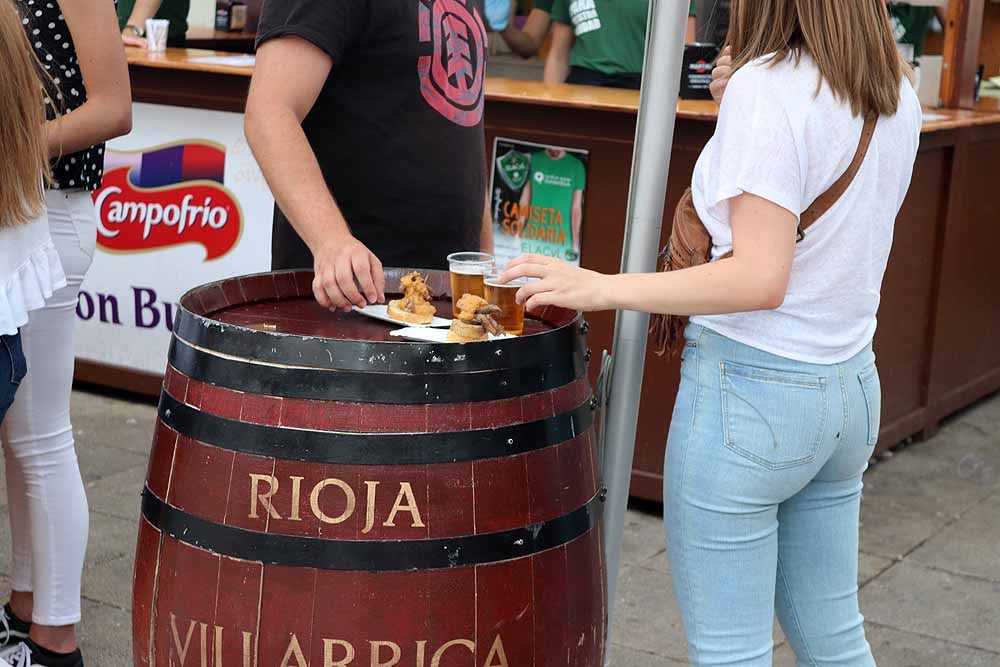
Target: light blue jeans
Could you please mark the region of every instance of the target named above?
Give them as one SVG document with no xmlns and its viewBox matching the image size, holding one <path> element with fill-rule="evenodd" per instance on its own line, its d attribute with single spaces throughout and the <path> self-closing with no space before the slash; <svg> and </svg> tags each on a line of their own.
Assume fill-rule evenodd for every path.
<svg viewBox="0 0 1000 667">
<path fill-rule="evenodd" d="M 845 363 L 833 365 L 806 364 L 763 352 L 692 324 L 687 329 L 680 388 L 670 429 L 665 464 L 665 523 L 674 589 L 682 614 L 692 666 L 771 667 L 774 615 L 778 617 L 800 666 L 869 667 L 876 665 L 865 636 L 858 600 L 859 515 L 862 478 L 878 436 L 880 412 L 880 386 L 870 346 Z"/>
</svg>

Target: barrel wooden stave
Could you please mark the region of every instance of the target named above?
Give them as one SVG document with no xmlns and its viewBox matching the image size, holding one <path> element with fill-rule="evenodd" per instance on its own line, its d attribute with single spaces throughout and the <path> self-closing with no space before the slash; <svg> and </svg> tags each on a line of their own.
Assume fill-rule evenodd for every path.
<svg viewBox="0 0 1000 667">
<path fill-rule="evenodd" d="M 325 665 L 327 644 L 343 649 L 333 657 L 342 660 L 350 650 L 356 655 L 351 665 L 373 665 L 372 651 L 381 648 L 381 659 L 389 659 L 397 646 L 400 652 L 399 665 L 430 665 L 435 653 L 452 642 L 437 664 L 444 666 L 555 665 L 593 665 L 603 652 L 604 600 L 585 593 L 601 589 L 598 530 L 566 545 L 528 558 L 468 568 L 426 571 L 417 576 L 410 572 L 369 572 L 286 567 L 238 560 L 165 539 L 159 549 L 161 575 L 156 586 L 154 651 L 144 636 L 136 635 L 136 664 L 199 665 L 204 654 L 209 665 Z M 259 615 L 248 616 L 241 611 L 259 605 Z M 148 523 L 142 528 L 156 535 Z"/>
<path fill-rule="evenodd" d="M 383 658 L 389 657 L 393 643 L 400 648 L 400 665 L 430 664 L 434 653 L 450 642 L 464 641 L 470 649 L 446 653 L 440 665 L 558 664 L 590 665 L 603 648 L 603 622 L 592 599 L 572 594 L 569 598 L 539 595 L 532 590 L 535 581 L 574 581 L 582 584 L 571 593 L 600 582 L 580 580 L 577 575 L 596 577 L 596 570 L 583 573 L 595 551 L 589 544 L 593 536 L 536 557 L 470 569 L 440 570 L 415 578 L 405 573 L 373 573 L 291 568 L 240 561 L 203 552 L 179 542 L 164 546 L 161 567 L 191 571 L 183 580 L 161 582 L 156 610 L 171 620 L 156 624 L 154 664 L 201 664 L 200 655 L 207 655 L 207 664 L 242 665 L 248 657 L 251 664 L 325 664 L 326 643 L 356 652 L 353 664 L 370 665 L 373 642 L 383 643 Z M 260 636 L 236 611 L 256 602 L 260 594 Z M 420 662 L 420 644 L 425 642 L 424 664 Z M 380 636 L 371 628 L 392 628 Z M 188 617 L 175 613 L 181 603 Z M 343 637 L 368 637 L 357 642 Z M 297 648 L 305 660 L 296 661 Z M 415 638 L 409 642 L 399 640 L 400 636 Z"/>
</svg>

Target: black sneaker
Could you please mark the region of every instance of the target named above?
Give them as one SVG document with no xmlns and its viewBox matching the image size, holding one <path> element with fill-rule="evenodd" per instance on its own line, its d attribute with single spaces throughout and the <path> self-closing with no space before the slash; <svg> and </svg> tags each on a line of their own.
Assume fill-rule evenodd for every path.
<svg viewBox="0 0 1000 667">
<path fill-rule="evenodd" d="M 30 622 L 24 621 L 17 617 L 11 609 L 9 603 L 0 610 L 0 649 L 20 642 L 28 638 L 31 626 Z"/>
<path fill-rule="evenodd" d="M 52 652 L 40 647 L 29 638 L 21 642 L 0 650 L 0 667 L 85 667 L 80 649 L 68 654 L 61 654 Z"/>
</svg>

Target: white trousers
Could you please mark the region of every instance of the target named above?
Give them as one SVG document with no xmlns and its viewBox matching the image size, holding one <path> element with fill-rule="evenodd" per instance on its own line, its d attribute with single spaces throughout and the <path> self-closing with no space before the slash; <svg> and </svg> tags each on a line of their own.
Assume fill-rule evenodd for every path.
<svg viewBox="0 0 1000 667">
<path fill-rule="evenodd" d="M 28 372 L 3 423 L 3 434 L 13 555 L 11 589 L 34 594 L 33 623 L 54 626 L 74 624 L 80 620 L 80 589 L 89 529 L 88 505 L 76 455 L 70 415 L 70 397 L 74 366 L 74 333 L 78 292 L 93 258 L 96 245 L 96 211 L 88 192 L 50 190 L 47 194 L 47 210 L 52 238 L 67 277 L 67 286 L 53 294 L 44 308 L 31 313 L 29 323 L 20 330 Z"/>
</svg>

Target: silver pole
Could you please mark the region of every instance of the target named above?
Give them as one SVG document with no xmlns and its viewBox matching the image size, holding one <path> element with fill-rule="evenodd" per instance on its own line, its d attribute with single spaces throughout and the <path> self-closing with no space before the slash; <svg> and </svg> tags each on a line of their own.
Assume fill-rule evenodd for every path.
<svg viewBox="0 0 1000 667">
<path fill-rule="evenodd" d="M 631 176 L 630 194 L 621 271 L 630 273 L 654 271 L 658 253 L 682 64 L 684 36 L 689 6 L 688 0 L 651 0 L 644 69 Z M 604 544 L 608 575 L 609 630 L 616 600 L 621 546 L 631 475 L 646 350 L 649 315 L 622 310 L 617 316 L 613 349 L 613 365 L 607 414 L 607 449 L 605 453 L 605 478 L 608 489 L 605 511 Z"/>
</svg>

